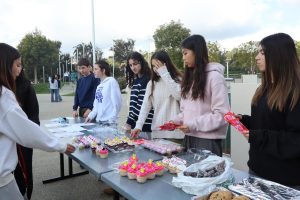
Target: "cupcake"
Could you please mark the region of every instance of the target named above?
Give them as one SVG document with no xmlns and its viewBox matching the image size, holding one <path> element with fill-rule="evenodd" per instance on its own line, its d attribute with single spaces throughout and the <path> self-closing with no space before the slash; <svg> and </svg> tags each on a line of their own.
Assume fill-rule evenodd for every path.
<svg viewBox="0 0 300 200">
<path fill-rule="evenodd" d="M 141 183 L 145 183 L 146 182 L 148 173 L 147 172 L 145 169 L 146 168 L 142 168 L 136 172 L 136 176 L 137 182 Z"/>
<path fill-rule="evenodd" d="M 154 179 L 156 174 L 155 170 L 155 166 L 152 160 L 150 158 L 148 162 L 147 162 L 145 166 L 145 170 L 146 170 L 148 174 L 147 178 L 150 179 Z"/>
<path fill-rule="evenodd" d="M 138 156 L 137 158 L 136 154 L 132 154 L 132 155 L 129 160 L 131 162 L 138 162 Z"/>
<path fill-rule="evenodd" d="M 162 176 L 164 172 L 164 168 L 165 169 L 162 163 L 163 162 L 158 161 L 157 163 L 156 161 L 155 170 L 157 176 Z"/>
<path fill-rule="evenodd" d="M 128 166 L 127 173 L 128 179 L 136 179 L 137 164 L 136 166 L 136 164 L 132 164 L 129 168 Z"/>
<path fill-rule="evenodd" d="M 101 158 L 107 158 L 108 156 L 108 150 L 105 148 L 104 148 L 100 150 L 99 153 Z"/>
<path fill-rule="evenodd" d="M 83 143 L 80 143 L 78 144 L 79 150 L 83 150 L 85 147 Z"/>
<path fill-rule="evenodd" d="M 129 161 L 125 161 L 122 163 L 121 164 L 119 167 L 119 172 L 120 176 L 127 176 L 128 162 Z"/>
</svg>

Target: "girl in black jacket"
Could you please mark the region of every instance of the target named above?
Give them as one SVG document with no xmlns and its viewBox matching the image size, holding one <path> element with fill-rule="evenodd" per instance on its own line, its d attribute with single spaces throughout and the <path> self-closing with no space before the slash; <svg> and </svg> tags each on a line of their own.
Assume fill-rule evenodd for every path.
<svg viewBox="0 0 300 200">
<path fill-rule="evenodd" d="M 279 33 L 268 36 L 261 40 L 258 53 L 256 57 L 256 61 L 258 68 L 262 75 L 262 82 L 256 91 L 252 100 L 251 111 L 251 116 L 242 115 L 242 121 L 249 129 L 249 141 L 250 145 L 248 167 L 257 175 L 262 177 L 285 185 L 294 186 L 300 186 L 300 96 L 300 62 L 298 58 L 294 41 L 290 36 L 284 33 Z"/>
</svg>

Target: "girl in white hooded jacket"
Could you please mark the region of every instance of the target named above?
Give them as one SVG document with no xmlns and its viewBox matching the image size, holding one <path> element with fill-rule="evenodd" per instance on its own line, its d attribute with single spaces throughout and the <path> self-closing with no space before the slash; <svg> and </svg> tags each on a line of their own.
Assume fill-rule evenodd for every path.
<svg viewBox="0 0 300 200">
<path fill-rule="evenodd" d="M 18 161 L 16 143 L 20 144 L 23 146 L 33 148 L 37 148 L 48 151 L 56 151 L 68 153 L 74 152 L 75 148 L 71 145 L 62 142 L 57 138 L 45 132 L 36 124 L 30 121 L 19 105 L 17 101 L 14 93 L 16 89 L 15 80 L 21 70 L 21 58 L 19 52 L 14 48 L 4 43 L 0 43 L 0 122 L 0 200 L 12 199 L 17 200 L 22 200 L 24 199 L 21 194 L 12 173 L 15 169 Z"/>
<path fill-rule="evenodd" d="M 102 60 L 95 63 L 94 70 L 95 77 L 101 79 L 101 83 L 97 87 L 95 95 L 95 98 L 93 106 L 93 110 L 91 111 L 86 119 L 86 123 L 96 118 L 96 122 L 113 124 L 117 123 L 117 118 L 120 111 L 122 102 L 121 97 L 121 93 L 120 88 L 116 80 L 112 77 L 110 77 L 110 73 L 109 64 L 105 61 Z"/>
</svg>

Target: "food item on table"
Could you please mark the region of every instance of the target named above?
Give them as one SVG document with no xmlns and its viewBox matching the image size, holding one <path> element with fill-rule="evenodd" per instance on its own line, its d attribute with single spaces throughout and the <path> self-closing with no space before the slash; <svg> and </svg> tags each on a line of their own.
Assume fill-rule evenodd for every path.
<svg viewBox="0 0 300 200">
<path fill-rule="evenodd" d="M 127 173 L 128 179 L 136 179 L 137 164 L 136 166 L 136 164 L 132 164 L 129 168 L 128 166 Z"/>
<path fill-rule="evenodd" d="M 107 158 L 108 156 L 108 150 L 105 148 L 104 148 L 100 150 L 99 153 L 100 157 L 103 158 Z"/>
<path fill-rule="evenodd" d="M 141 167 L 143 168 L 141 168 L 136 172 L 136 176 L 137 182 L 141 183 L 145 183 L 147 179 L 148 172 L 144 169 L 146 168 Z"/>
<path fill-rule="evenodd" d="M 112 139 L 106 139 L 104 144 L 110 149 L 116 151 L 132 150 L 136 147 L 135 146 L 132 140 L 131 140 L 127 137 L 123 136 L 125 137 L 121 137 L 123 138 L 116 137 Z"/>
<path fill-rule="evenodd" d="M 159 125 L 160 130 L 173 131 L 181 125 L 176 124 L 172 122 L 166 122 L 166 123 L 160 126 Z"/>
<path fill-rule="evenodd" d="M 237 196 L 232 199 L 233 200 L 251 200 L 247 197 L 242 195 L 241 196 Z"/>
<path fill-rule="evenodd" d="M 148 174 L 147 178 L 150 179 L 154 179 L 156 174 L 155 166 L 152 160 L 150 158 L 149 160 L 146 164 L 145 166 L 145 170 L 149 173 Z"/>
<path fill-rule="evenodd" d="M 128 165 L 128 161 L 125 161 L 121 163 L 119 167 L 119 172 L 120 176 L 127 176 Z"/>
<path fill-rule="evenodd" d="M 216 191 L 218 192 L 214 192 L 209 196 L 208 200 L 231 200 L 233 196 L 232 192 L 228 191 Z"/>
<path fill-rule="evenodd" d="M 91 149 L 92 153 L 96 153 L 96 150 L 98 145 L 96 143 L 92 143 L 91 145 Z"/>
<path fill-rule="evenodd" d="M 178 144 L 174 143 L 166 142 L 162 140 L 144 140 L 144 144 L 141 145 L 144 147 L 164 155 L 165 154 L 171 155 L 173 153 L 177 153 L 182 151 L 182 147 Z"/>
<path fill-rule="evenodd" d="M 200 169 L 196 171 L 184 171 L 184 173 L 182 173 L 186 176 L 190 176 L 196 178 L 211 177 L 215 177 L 221 175 L 225 170 L 225 161 L 222 161 L 214 166 L 206 169 L 200 170 Z"/>
<path fill-rule="evenodd" d="M 251 199 L 255 199 L 276 200 L 296 200 L 300 199 L 300 191 L 280 184 L 278 183 L 259 178 L 250 176 L 251 177 L 245 178 L 240 182 L 229 185 L 228 188 L 234 192 L 244 195 L 250 198 Z"/>
<path fill-rule="evenodd" d="M 138 156 L 137 158 L 136 154 L 132 154 L 132 155 L 129 160 L 131 162 L 138 162 Z"/>
<path fill-rule="evenodd" d="M 240 132 L 244 134 L 248 134 L 249 132 L 249 131 L 240 121 L 233 112 L 229 112 L 224 115 L 225 122 L 226 121 L 234 127 Z"/>
<path fill-rule="evenodd" d="M 164 172 L 165 167 L 164 166 L 161 161 L 158 161 L 154 164 L 156 164 L 155 167 L 156 171 L 156 175 L 158 176 L 162 176 Z"/>
<path fill-rule="evenodd" d="M 79 150 L 83 150 L 85 147 L 86 146 L 82 143 L 80 143 L 78 144 Z"/>
</svg>

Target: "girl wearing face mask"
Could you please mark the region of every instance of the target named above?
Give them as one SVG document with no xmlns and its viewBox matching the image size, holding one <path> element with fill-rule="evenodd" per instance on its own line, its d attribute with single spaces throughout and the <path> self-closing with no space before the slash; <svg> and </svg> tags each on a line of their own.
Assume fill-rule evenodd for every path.
<svg viewBox="0 0 300 200">
<path fill-rule="evenodd" d="M 111 124 L 117 124 L 117 118 L 121 108 L 122 101 L 121 97 L 121 93 L 119 85 L 114 78 L 110 76 L 110 69 L 109 64 L 105 61 L 101 60 L 96 62 L 94 68 L 94 74 L 96 78 L 100 78 L 101 81 L 96 90 L 95 97 L 92 110 L 86 119 L 86 122 L 89 122 L 94 119 L 99 123 L 106 124 L 106 123 Z"/>
<path fill-rule="evenodd" d="M 180 114 L 173 120 L 176 124 L 181 124 L 180 130 L 185 134 L 184 144 L 187 149 L 192 148 L 198 149 L 203 148 L 211 151 L 217 155 L 222 156 L 222 150 L 221 141 L 226 138 L 227 128 L 227 124 L 223 117 L 230 109 L 227 89 L 224 77 L 224 66 L 218 63 L 210 63 L 208 57 L 208 51 L 205 40 L 201 35 L 193 35 L 182 41 L 182 49 L 183 59 L 185 66 L 184 76 L 181 88 Z"/>
<path fill-rule="evenodd" d="M 127 60 L 126 73 L 126 77 L 128 84 L 131 89 L 130 101 L 129 112 L 127 120 L 125 126 L 126 131 L 129 131 L 136 126 L 136 122 L 138 118 L 145 94 L 146 90 L 147 83 L 148 83 L 151 77 L 151 71 L 149 67 L 147 62 L 141 54 L 137 52 L 133 52 L 128 58 Z M 142 132 L 151 132 L 151 126 L 153 115 L 153 108 L 149 113 L 142 128 Z"/>
<path fill-rule="evenodd" d="M 151 64 L 152 74 L 151 81 L 147 84 L 146 91 L 142 106 L 134 130 L 131 131 L 131 135 L 135 137 L 140 133 L 150 110 L 153 108 L 154 109 L 154 113 L 151 126 L 153 138 L 165 138 L 182 139 L 184 135 L 177 131 L 172 132 L 168 131 L 160 131 L 159 126 L 170 120 L 179 113 L 180 88 L 181 74 L 176 68 L 173 64 L 168 54 L 164 51 L 158 51 L 153 54 L 151 58 Z"/>
</svg>

